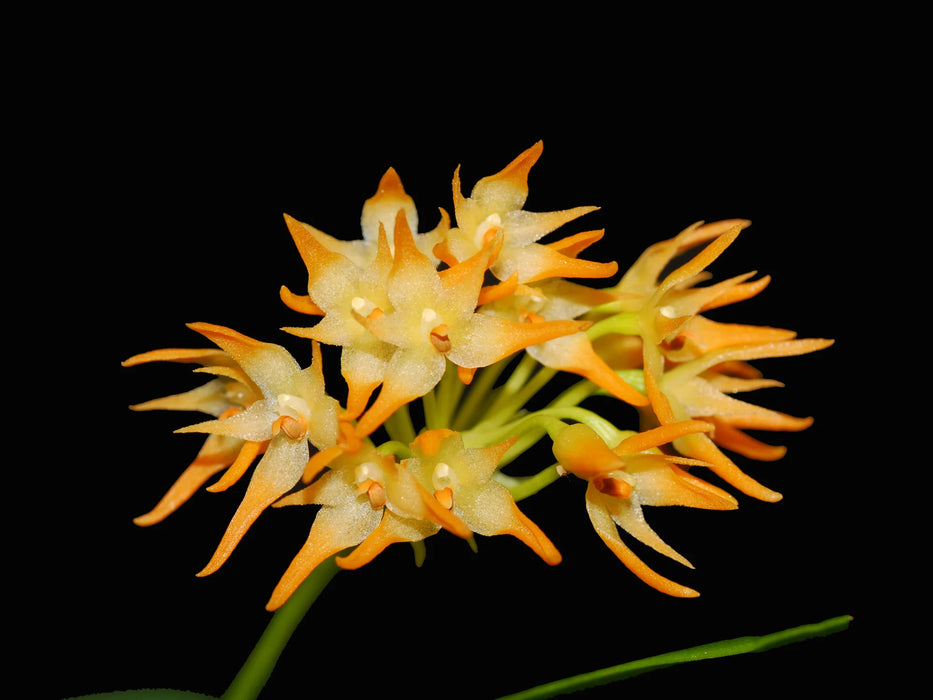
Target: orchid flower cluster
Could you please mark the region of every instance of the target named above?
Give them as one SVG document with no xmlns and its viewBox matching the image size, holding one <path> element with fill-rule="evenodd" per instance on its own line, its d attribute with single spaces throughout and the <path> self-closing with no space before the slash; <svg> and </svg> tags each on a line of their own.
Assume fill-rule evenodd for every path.
<svg viewBox="0 0 933 700">
<path fill-rule="evenodd" d="M 444 529 L 475 547 L 475 536 L 513 535 L 550 566 L 561 562 L 561 552 L 517 504 L 563 477 L 586 481 L 584 505 L 597 535 L 634 575 L 661 593 L 690 598 L 698 593 L 655 572 L 632 548 L 632 539 L 686 566 L 693 566 L 648 525 L 642 507 L 675 505 L 716 510 L 736 509 L 738 501 L 730 492 L 699 476 L 707 472 L 742 494 L 773 503 L 782 497 L 741 470 L 731 455 L 766 461 L 780 459 L 785 448 L 760 442 L 747 431 L 798 431 L 813 422 L 752 404 L 735 395 L 780 384 L 761 375 L 751 361 L 809 353 L 830 346 L 830 339 L 798 339 L 791 330 L 711 321 L 706 312 L 756 296 L 770 281 L 750 273 L 712 282 L 707 269 L 751 223 L 741 219 L 696 224 L 646 249 L 613 284 L 619 265 L 579 257 L 605 233 L 589 230 L 542 243 L 547 235 L 597 208 L 588 206 L 542 213 L 525 210 L 529 171 L 543 153 L 540 141 L 463 196 L 458 167 L 453 176 L 453 219 L 441 208 L 437 227 L 421 233 L 416 206 L 391 168 L 361 210 L 361 239 L 337 238 L 286 215 L 285 222 L 308 272 L 306 290 L 281 289 L 280 300 L 307 322 L 283 330 L 310 342 L 310 365 L 304 366 L 285 347 L 209 323 L 190 323 L 213 347 L 160 349 L 130 357 L 125 366 L 161 361 L 192 364 L 208 381 L 189 391 L 148 401 L 131 408 L 200 411 L 209 417 L 177 432 L 207 434 L 203 447 L 153 510 L 134 521 L 143 526 L 161 522 L 217 474 L 207 491 L 225 491 L 252 470 L 245 493 L 202 576 L 219 569 L 255 521 L 270 507 L 309 506 L 309 535 L 272 592 L 266 608 L 280 608 L 316 567 L 332 556 L 343 570 L 361 568 L 394 543 L 411 542 L 419 565 L 425 556 L 424 540 Z M 586 404 L 596 395 L 631 409 L 638 426 L 624 428 Z M 325 386 L 324 346 L 332 346 L 343 382 L 337 393 Z M 558 374 L 571 379 L 542 401 L 542 392 Z M 546 451 L 530 449 L 548 440 L 553 458 L 534 465 Z M 524 455 L 525 467 L 517 474 L 508 467 Z"/>
</svg>

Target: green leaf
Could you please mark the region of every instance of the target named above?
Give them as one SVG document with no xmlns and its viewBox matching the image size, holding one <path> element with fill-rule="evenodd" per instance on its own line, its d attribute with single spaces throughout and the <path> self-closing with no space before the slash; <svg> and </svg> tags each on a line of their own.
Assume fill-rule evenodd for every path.
<svg viewBox="0 0 933 700">
<path fill-rule="evenodd" d="M 216 696 L 211 696 L 189 691 L 166 689 L 140 689 L 132 690 L 106 692 L 72 697 L 64 700 L 217 700 Z"/>
<path fill-rule="evenodd" d="M 538 700 L 615 682 L 651 671 L 686 662 L 718 658 L 747 653 L 761 652 L 781 646 L 843 631 L 853 619 L 846 615 L 833 618 L 817 623 L 805 625 L 762 636 L 749 636 L 715 642 L 646 658 L 551 682 L 500 698 L 499 700 Z"/>
</svg>

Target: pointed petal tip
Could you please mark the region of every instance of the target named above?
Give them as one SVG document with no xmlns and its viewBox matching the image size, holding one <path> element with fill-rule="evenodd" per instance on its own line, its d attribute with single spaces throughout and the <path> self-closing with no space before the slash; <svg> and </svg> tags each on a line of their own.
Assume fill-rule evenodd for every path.
<svg viewBox="0 0 933 700">
<path fill-rule="evenodd" d="M 401 194 L 405 194 L 400 177 L 394 167 L 390 166 L 385 172 L 379 182 L 378 187 L 379 193 L 384 193 L 392 192 Z"/>
</svg>

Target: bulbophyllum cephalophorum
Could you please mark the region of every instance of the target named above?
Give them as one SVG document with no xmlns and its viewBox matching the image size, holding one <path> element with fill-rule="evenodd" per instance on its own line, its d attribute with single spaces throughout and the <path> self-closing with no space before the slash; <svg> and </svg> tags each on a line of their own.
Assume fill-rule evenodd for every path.
<svg viewBox="0 0 933 700">
<path fill-rule="evenodd" d="M 498 172 L 479 180 L 464 197 L 458 168 L 453 177 L 453 216 L 441 208 L 437 226 L 421 231 L 419 212 L 394 169 L 388 169 L 361 210 L 361 235 L 337 237 L 287 215 L 284 222 L 307 269 L 306 290 L 281 289 L 281 301 L 296 314 L 296 324 L 283 330 L 309 344 L 312 363 L 303 368 L 285 347 L 205 322 L 189 325 L 213 346 L 148 351 L 125 360 L 126 367 L 157 361 L 193 364 L 208 380 L 186 392 L 136 404 L 135 410 L 201 411 L 206 419 L 178 430 L 206 434 L 203 446 L 154 508 L 134 521 L 146 527 L 162 521 L 219 474 L 206 490 L 221 493 L 249 473 L 248 487 L 217 547 L 199 575 L 209 575 L 225 563 L 254 522 L 271 507 L 306 506 L 309 524 L 307 540 L 284 570 L 266 606 L 277 610 L 323 561 L 333 556 L 341 569 L 359 569 L 393 544 L 410 543 L 420 566 L 425 556 L 424 539 L 444 530 L 472 544 L 476 537 L 508 535 L 552 566 L 563 559 L 547 533 L 524 514 L 519 504 L 525 497 L 548 498 L 548 486 L 561 478 L 585 480 L 583 503 L 552 503 L 554 512 L 585 506 L 596 535 L 638 579 L 668 596 L 693 597 L 699 593 L 656 573 L 626 542 L 634 540 L 686 566 L 693 566 L 647 524 L 645 505 L 730 510 L 739 506 L 729 487 L 746 496 L 774 503 L 782 496 L 745 472 L 736 458 L 773 461 L 783 456 L 785 447 L 763 443 L 747 431 L 794 431 L 808 428 L 813 419 L 786 415 L 737 397 L 777 383 L 755 369 L 754 360 L 810 353 L 832 345 L 829 339 L 797 339 L 793 331 L 756 325 L 717 322 L 709 312 L 762 293 L 770 279 L 749 272 L 715 282 L 707 269 L 751 224 L 743 219 L 694 224 L 646 249 L 621 275 L 618 263 L 580 257 L 605 234 L 601 229 L 552 235 L 596 209 L 591 205 L 544 213 L 525 210 L 529 172 L 543 152 L 539 141 Z M 325 383 L 323 346 L 336 348 L 343 391 L 331 393 Z M 548 440 L 555 460 L 528 468 L 529 448 Z M 588 398 L 609 396 L 626 410 L 596 412 Z M 616 425 L 617 417 L 635 414 L 638 425 Z M 574 380 L 548 393 L 558 375 Z M 509 468 L 517 459 L 527 466 L 516 477 Z"/>
</svg>

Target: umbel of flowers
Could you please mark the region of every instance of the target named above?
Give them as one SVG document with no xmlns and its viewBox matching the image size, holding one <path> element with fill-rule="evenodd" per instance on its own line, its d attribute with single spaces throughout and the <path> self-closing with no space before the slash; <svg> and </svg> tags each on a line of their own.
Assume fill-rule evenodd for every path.
<svg viewBox="0 0 933 700">
<path fill-rule="evenodd" d="M 525 210 L 529 171 L 543 153 L 540 141 L 463 196 L 458 170 L 453 177 L 453 218 L 442 209 L 437 227 L 421 232 L 418 213 L 395 171 L 389 168 L 361 210 L 361 238 L 337 238 L 286 215 L 285 222 L 308 272 L 307 288 L 296 292 L 283 287 L 280 299 L 304 321 L 284 330 L 309 342 L 310 365 L 304 366 L 283 347 L 210 323 L 189 324 L 211 347 L 148 351 L 125 360 L 125 366 L 161 361 L 192 364 L 208 380 L 190 391 L 134 405 L 135 410 L 163 409 L 204 412 L 207 419 L 179 430 L 206 434 L 203 447 L 155 507 L 134 522 L 149 526 L 163 520 L 218 474 L 206 490 L 223 491 L 250 473 L 248 487 L 213 555 L 199 575 L 211 574 L 226 561 L 252 524 L 270 507 L 306 506 L 310 525 L 306 541 L 284 572 L 266 607 L 278 609 L 319 564 L 333 555 L 344 570 L 362 567 L 393 543 L 411 542 L 419 565 L 424 557 L 423 539 L 444 530 L 473 544 L 475 536 L 511 535 L 552 566 L 562 559 L 548 535 L 516 505 L 562 477 L 586 481 L 583 503 L 597 535 L 634 575 L 672 597 L 693 597 L 698 593 L 655 572 L 629 546 L 632 539 L 688 567 L 690 563 L 648 526 L 643 507 L 675 505 L 725 511 L 739 504 L 725 487 L 768 502 L 782 497 L 743 471 L 733 459 L 779 460 L 785 448 L 760 442 L 745 431 L 797 431 L 813 421 L 780 413 L 737 398 L 748 391 L 777 385 L 750 365 L 753 360 L 809 353 L 830 346 L 830 339 L 798 339 L 790 330 L 713 321 L 706 313 L 760 294 L 770 280 L 749 273 L 714 282 L 707 269 L 750 224 L 744 219 L 695 224 L 647 249 L 611 284 L 620 266 L 579 257 L 604 231 L 584 231 L 544 241 L 545 237 L 596 208 L 588 206 L 543 213 Z M 337 347 L 342 388 L 331 394 L 325 383 L 322 346 Z M 554 458 L 511 473 L 509 464 L 543 454 L 528 448 L 549 440 Z M 587 400 L 598 394 L 634 410 L 596 413 Z M 543 392 L 559 373 L 574 378 L 549 395 Z M 638 425 L 616 426 L 614 416 L 639 415 Z"/>
</svg>

